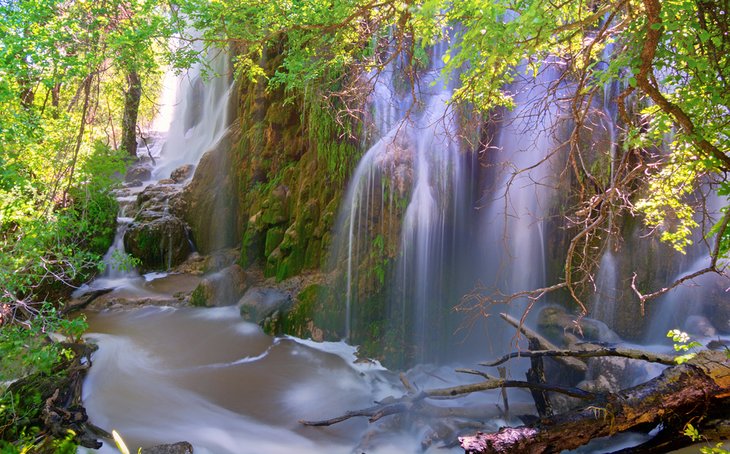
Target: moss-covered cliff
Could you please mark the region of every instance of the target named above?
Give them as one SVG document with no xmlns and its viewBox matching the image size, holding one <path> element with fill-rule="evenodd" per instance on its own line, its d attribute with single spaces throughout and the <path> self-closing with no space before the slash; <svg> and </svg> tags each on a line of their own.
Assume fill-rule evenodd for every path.
<svg viewBox="0 0 730 454">
<path fill-rule="evenodd" d="M 238 125 L 240 136 L 234 147 L 234 159 L 239 185 L 239 214 L 242 234 L 242 265 L 261 264 L 266 276 L 275 276 L 279 281 L 308 269 L 321 268 L 324 264 L 340 199 L 345 188 L 346 178 L 359 157 L 359 147 L 348 125 L 338 124 L 335 120 L 335 110 L 330 107 L 324 108 L 325 100 L 314 94 L 295 94 L 265 88 L 264 84 L 244 83 L 241 87 Z M 276 60 L 266 66 L 276 67 Z"/>
</svg>

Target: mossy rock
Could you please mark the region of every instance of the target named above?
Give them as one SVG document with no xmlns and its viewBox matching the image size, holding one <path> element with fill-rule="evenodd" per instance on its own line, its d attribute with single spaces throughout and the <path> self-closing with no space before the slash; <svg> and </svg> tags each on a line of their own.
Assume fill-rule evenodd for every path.
<svg viewBox="0 0 730 454">
<path fill-rule="evenodd" d="M 331 289 L 321 284 L 311 284 L 302 290 L 296 295 L 294 307 L 280 320 L 282 332 L 304 338 L 311 338 L 317 341 L 334 340 L 341 340 L 344 334 L 342 330 L 344 326 L 344 308 L 333 304 L 334 300 Z"/>
<path fill-rule="evenodd" d="M 284 238 L 285 234 L 283 227 L 275 227 L 268 230 L 266 234 L 264 253 L 267 258 L 281 243 Z"/>
<path fill-rule="evenodd" d="M 289 190 L 281 184 L 272 190 L 262 204 L 263 207 L 261 220 L 264 224 L 271 225 L 282 223 L 288 220 L 289 216 L 288 203 Z"/>
<path fill-rule="evenodd" d="M 293 302 L 290 295 L 273 288 L 252 288 L 245 293 L 238 302 L 240 313 L 243 319 L 260 325 L 267 334 L 274 335 L 279 335 L 285 332 L 284 324 L 293 306 Z"/>
<path fill-rule="evenodd" d="M 140 259 L 142 270 L 166 270 L 183 262 L 193 250 L 188 239 L 187 225 L 181 220 L 174 216 L 158 214 L 155 218 L 132 222 L 126 232 L 124 238 L 125 249 L 136 258 Z"/>
<path fill-rule="evenodd" d="M 299 249 L 296 249 L 289 255 L 281 260 L 280 264 L 277 266 L 276 275 L 277 281 L 281 281 L 287 278 L 294 276 L 300 272 L 301 272 L 304 267 L 304 252 Z"/>
<path fill-rule="evenodd" d="M 248 280 L 246 274 L 239 265 L 235 264 L 211 274 L 205 277 L 194 290 L 191 295 L 191 305 L 198 307 L 229 306 L 237 303 L 248 287 Z"/>
</svg>

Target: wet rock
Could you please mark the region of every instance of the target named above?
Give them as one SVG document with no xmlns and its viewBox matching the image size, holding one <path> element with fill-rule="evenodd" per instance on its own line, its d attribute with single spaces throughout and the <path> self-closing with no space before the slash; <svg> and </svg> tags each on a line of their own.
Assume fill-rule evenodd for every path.
<svg viewBox="0 0 730 454">
<path fill-rule="evenodd" d="M 191 164 L 186 164 L 172 171 L 170 177 L 174 182 L 179 183 L 183 182 L 191 177 L 195 168 L 195 166 Z"/>
<path fill-rule="evenodd" d="M 176 216 L 147 211 L 140 213 L 130 225 L 125 233 L 124 242 L 125 250 L 140 260 L 142 270 L 166 270 L 183 262 L 192 251 L 191 245 L 188 239 L 187 225 Z"/>
<path fill-rule="evenodd" d="M 136 182 L 140 183 L 137 185 L 141 185 L 143 181 L 148 181 L 151 177 L 151 169 L 147 165 L 141 164 L 136 164 L 130 168 L 127 172 L 125 176 L 125 182 L 129 183 Z"/>
<path fill-rule="evenodd" d="M 726 340 L 718 339 L 710 341 L 706 346 L 706 347 L 711 350 L 730 350 L 730 341 Z"/>
<path fill-rule="evenodd" d="M 174 194 L 180 191 L 180 189 L 174 186 L 159 184 L 155 184 L 147 187 L 137 196 L 137 203 L 140 207 L 149 206 L 160 206 Z"/>
<path fill-rule="evenodd" d="M 562 394 L 554 393 L 550 395 L 550 401 L 554 411 L 557 413 L 562 413 L 584 406 L 586 401 L 582 399 L 576 398 Z M 613 386 L 606 377 L 599 376 L 592 380 L 584 380 L 577 384 L 575 387 L 589 392 L 602 393 L 614 391 Z"/>
<path fill-rule="evenodd" d="M 240 250 L 231 248 L 229 249 L 224 249 L 216 251 L 206 257 L 204 267 L 205 272 L 209 273 L 219 271 L 234 264 L 240 256 Z"/>
<path fill-rule="evenodd" d="M 134 179 L 134 180 L 126 182 L 125 186 L 130 187 L 139 187 L 143 185 L 143 181 L 139 179 Z"/>
<path fill-rule="evenodd" d="M 193 292 L 191 296 L 191 304 L 195 306 L 209 307 L 216 306 L 226 306 L 236 304 L 247 289 L 248 285 L 248 280 L 246 274 L 239 265 L 235 264 L 221 270 L 203 278 L 203 279 Z"/>
<path fill-rule="evenodd" d="M 264 200 L 262 204 L 263 206 L 262 221 L 266 224 L 273 225 L 281 223 L 288 220 L 288 203 L 289 191 L 287 187 L 283 185 L 279 185 L 271 192 L 268 198 Z"/>
<path fill-rule="evenodd" d="M 240 228 L 244 223 L 238 220 L 238 185 L 236 181 L 235 167 L 231 163 L 230 153 L 231 143 L 231 133 L 229 132 L 210 150 L 203 155 L 194 173 L 192 180 L 184 190 L 183 197 L 185 204 L 183 218 L 190 226 L 194 242 L 201 254 L 208 254 L 214 251 L 237 245 L 242 235 Z"/>
<path fill-rule="evenodd" d="M 683 326 L 683 330 L 689 334 L 694 336 L 707 337 L 712 337 L 717 335 L 716 329 L 707 317 L 699 315 L 692 315 L 687 318 Z"/>
<path fill-rule="evenodd" d="M 539 332 L 555 342 L 561 339 L 564 333 L 571 333 L 584 340 L 606 342 L 618 342 L 622 339 L 615 333 L 603 322 L 585 317 L 581 318 L 575 315 L 569 313 L 563 308 L 559 306 L 549 306 L 540 311 L 537 324 Z"/>
<path fill-rule="evenodd" d="M 203 256 L 196 252 L 192 252 L 188 257 L 183 263 L 179 265 L 175 268 L 175 272 L 183 274 L 189 274 L 195 276 L 201 276 L 205 273 L 206 269 L 206 263 L 208 258 L 205 256 Z"/>
<path fill-rule="evenodd" d="M 270 229 L 266 232 L 265 247 L 265 254 L 267 257 L 271 255 L 274 250 L 279 246 L 284 238 L 285 233 L 281 227 L 275 227 Z"/>
<path fill-rule="evenodd" d="M 586 381 L 591 382 L 596 386 L 595 390 L 599 391 L 616 392 L 634 386 L 651 378 L 659 373 L 663 366 L 643 361 L 626 358 L 612 357 L 599 357 L 588 359 L 588 372 L 586 375 Z"/>
<path fill-rule="evenodd" d="M 266 324 L 274 327 L 293 306 L 293 302 L 290 294 L 271 288 L 263 288 L 259 287 L 248 290 L 238 303 L 241 315 L 245 320 L 262 325 Z"/>
<path fill-rule="evenodd" d="M 187 442 L 183 441 L 172 444 L 163 444 L 148 448 L 141 448 L 141 454 L 193 454 L 193 448 L 191 444 Z"/>
<path fill-rule="evenodd" d="M 161 179 L 158 181 L 158 185 L 170 185 L 178 183 L 173 179 L 171 178 L 164 178 L 166 179 Z"/>
</svg>

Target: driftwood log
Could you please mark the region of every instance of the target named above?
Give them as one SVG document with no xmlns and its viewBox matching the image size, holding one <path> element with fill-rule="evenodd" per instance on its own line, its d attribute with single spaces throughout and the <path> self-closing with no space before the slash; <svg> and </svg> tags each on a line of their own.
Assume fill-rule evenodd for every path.
<svg viewBox="0 0 730 454">
<path fill-rule="evenodd" d="M 596 438 L 608 436 L 642 426 L 663 424 L 665 441 L 653 452 L 660 452 L 691 443 L 691 439 L 681 434 L 686 423 L 693 423 L 707 440 L 724 440 L 730 435 L 726 420 L 730 418 L 730 360 L 727 352 L 705 350 L 686 363 L 668 368 L 658 377 L 638 386 L 615 393 L 609 393 L 578 410 L 543 419 L 534 424 L 513 428 L 503 428 L 495 433 L 461 437 L 460 442 L 466 453 L 552 453 L 581 446 Z M 649 452 L 656 443 L 650 441 L 643 447 L 623 452 Z"/>
<path fill-rule="evenodd" d="M 366 417 L 371 422 L 403 413 L 428 417 L 449 418 L 472 421 L 480 420 L 477 410 L 430 405 L 428 399 L 448 399 L 491 389 L 526 388 L 532 391 L 539 417 L 522 417 L 526 425 L 513 428 L 501 428 L 498 432 L 457 437 L 466 453 L 551 453 L 579 447 L 596 438 L 609 436 L 631 429 L 647 432 L 661 424 L 662 429 L 647 442 L 637 447 L 620 451 L 624 453 L 659 453 L 689 445 L 694 441 L 682 433 L 689 422 L 698 429 L 705 440 L 718 441 L 730 438 L 730 351 L 725 347 L 720 350 L 703 350 L 685 364 L 677 365 L 671 356 L 614 346 L 578 344 L 571 350 L 561 349 L 508 315 L 501 314 L 503 319 L 517 328 L 528 339 L 531 350 L 510 353 L 494 361 L 482 363 L 482 366 L 494 367 L 516 358 L 529 358 L 532 366 L 525 381 L 497 378 L 479 370 L 461 369 L 457 371 L 482 377 L 480 382 L 452 387 L 417 391 L 401 376 L 406 392 L 402 397 L 390 397 L 367 408 L 352 411 L 330 419 L 299 422 L 312 426 L 327 426 L 355 417 Z M 619 357 L 656 363 L 668 366 L 661 375 L 640 385 L 617 392 L 590 392 L 582 389 L 545 383 L 541 360 L 547 357 L 556 360 L 563 367 L 578 373 L 587 371 L 586 359 L 600 357 Z M 549 397 L 554 392 L 583 400 L 580 408 L 553 415 Z M 483 429 L 472 428 L 468 433 Z M 460 424 L 464 429 L 469 424 Z M 450 440 L 441 440 L 448 445 Z"/>
</svg>

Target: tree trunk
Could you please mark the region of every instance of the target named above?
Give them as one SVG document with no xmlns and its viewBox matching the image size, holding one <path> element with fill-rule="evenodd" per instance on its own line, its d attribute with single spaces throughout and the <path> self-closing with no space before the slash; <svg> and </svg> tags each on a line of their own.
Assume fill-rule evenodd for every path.
<svg viewBox="0 0 730 454">
<path fill-rule="evenodd" d="M 612 393 L 584 408 L 541 420 L 533 425 L 501 429 L 495 433 L 487 434 L 479 433 L 474 436 L 460 437 L 461 444 L 467 453 L 529 453 L 533 454 L 554 453 L 579 447 L 596 438 L 608 436 L 642 425 L 662 423 L 673 428 L 677 438 L 684 437 L 681 430 L 688 422 L 698 426 L 703 436 L 702 422 L 709 416 L 716 415 L 727 418 L 727 409 L 730 402 L 730 361 L 726 352 L 714 351 L 703 351 L 687 363 L 666 369 L 660 376 L 641 385 L 616 393 Z"/>
<path fill-rule="evenodd" d="M 125 94 L 124 109 L 122 125 L 122 147 L 131 156 L 136 157 L 137 142 L 136 141 L 136 130 L 138 113 L 142 91 L 141 82 L 138 73 L 134 70 L 130 70 L 127 75 L 128 88 Z"/>
</svg>

